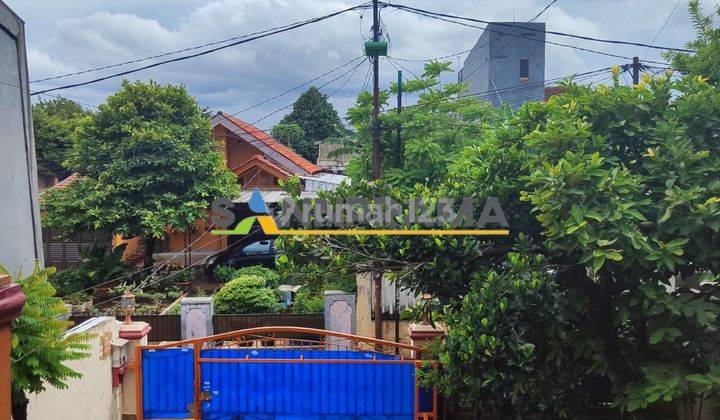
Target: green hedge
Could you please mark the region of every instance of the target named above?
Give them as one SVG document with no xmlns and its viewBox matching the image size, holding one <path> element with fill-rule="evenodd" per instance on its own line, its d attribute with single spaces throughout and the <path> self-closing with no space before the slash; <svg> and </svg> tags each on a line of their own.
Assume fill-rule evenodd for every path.
<svg viewBox="0 0 720 420">
<path fill-rule="evenodd" d="M 215 294 L 213 298 L 215 311 L 221 314 L 264 313 L 275 313 L 279 311 L 281 306 L 273 289 L 266 287 L 267 284 L 265 279 L 259 276 L 253 275 L 244 275 L 230 281 Z"/>
</svg>

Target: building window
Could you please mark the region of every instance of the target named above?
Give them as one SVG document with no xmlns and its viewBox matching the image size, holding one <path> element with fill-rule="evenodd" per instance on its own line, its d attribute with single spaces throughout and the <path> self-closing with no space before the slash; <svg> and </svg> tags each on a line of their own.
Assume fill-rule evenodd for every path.
<svg viewBox="0 0 720 420">
<path fill-rule="evenodd" d="M 521 59 L 520 62 L 520 79 L 521 81 L 525 81 L 529 80 L 529 60 L 527 59 Z"/>
</svg>

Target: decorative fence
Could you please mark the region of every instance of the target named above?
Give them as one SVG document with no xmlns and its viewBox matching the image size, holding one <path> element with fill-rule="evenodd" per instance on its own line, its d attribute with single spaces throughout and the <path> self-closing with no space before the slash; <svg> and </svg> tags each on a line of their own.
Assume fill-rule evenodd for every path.
<svg viewBox="0 0 720 420">
<path fill-rule="evenodd" d="M 274 326 L 287 326 L 320 329 L 324 328 L 324 315 L 320 313 L 312 313 L 308 314 L 213 314 L 213 327 L 215 335 L 248 328 Z M 181 332 L 180 315 L 139 315 L 131 317 L 134 320 L 147 322 L 152 328 L 148 337 L 148 342 L 175 341 L 181 340 Z M 94 316 L 71 316 L 70 320 L 77 325 Z M 117 320 L 123 320 L 124 316 L 117 316 Z"/>
</svg>

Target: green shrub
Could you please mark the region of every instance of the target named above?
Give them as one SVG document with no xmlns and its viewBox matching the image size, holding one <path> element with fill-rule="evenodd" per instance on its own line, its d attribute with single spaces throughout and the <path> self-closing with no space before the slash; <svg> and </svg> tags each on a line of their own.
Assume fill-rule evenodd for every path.
<svg viewBox="0 0 720 420">
<path fill-rule="evenodd" d="M 292 313 L 316 313 L 324 311 L 324 300 L 323 296 L 313 292 L 311 288 L 307 287 L 303 287 L 295 294 L 295 298 L 292 305 Z"/>
<path fill-rule="evenodd" d="M 216 313 L 232 314 L 251 313 L 274 313 L 279 311 L 280 305 L 274 291 L 266 286 L 266 280 L 258 276 L 244 275 L 229 282 L 216 293 L 213 298 Z"/>
<path fill-rule="evenodd" d="M 58 296 L 67 296 L 88 287 L 89 281 L 86 271 L 80 268 L 75 268 L 59 272 L 56 272 L 50 276 L 50 282 L 56 290 Z"/>
<path fill-rule="evenodd" d="M 231 267 L 225 266 L 217 266 L 214 271 L 213 277 L 216 282 L 222 283 L 226 283 L 232 280 L 237 277 L 236 274 L 237 270 Z"/>
<path fill-rule="evenodd" d="M 236 270 L 235 278 L 244 275 L 253 275 L 261 277 L 265 279 L 267 287 L 269 287 L 273 289 L 279 286 L 280 282 L 280 276 L 276 271 L 259 265 L 254 265 L 256 266 L 252 266 L 241 268 Z"/>
<path fill-rule="evenodd" d="M 274 289 L 280 284 L 280 275 L 274 270 L 259 265 L 255 265 L 238 269 L 226 266 L 220 266 L 216 267 L 213 278 L 220 283 L 228 282 L 241 276 L 249 275 L 261 277 L 266 281 L 267 287 Z"/>
</svg>

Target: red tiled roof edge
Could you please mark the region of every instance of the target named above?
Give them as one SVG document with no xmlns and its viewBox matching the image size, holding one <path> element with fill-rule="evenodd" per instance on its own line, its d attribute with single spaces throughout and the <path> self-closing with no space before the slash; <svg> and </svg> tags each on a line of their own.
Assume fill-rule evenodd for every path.
<svg viewBox="0 0 720 420">
<path fill-rule="evenodd" d="M 319 172 L 323 169 L 304 158 L 263 131 L 254 126 L 226 113 L 219 111 L 218 113 L 256 139 L 262 142 L 266 145 L 282 155 L 304 170 L 311 174 Z"/>
<path fill-rule="evenodd" d="M 71 184 L 81 179 L 81 176 L 77 173 L 73 173 L 58 183 L 51 187 L 49 188 L 63 189 L 70 185 Z"/>
</svg>

